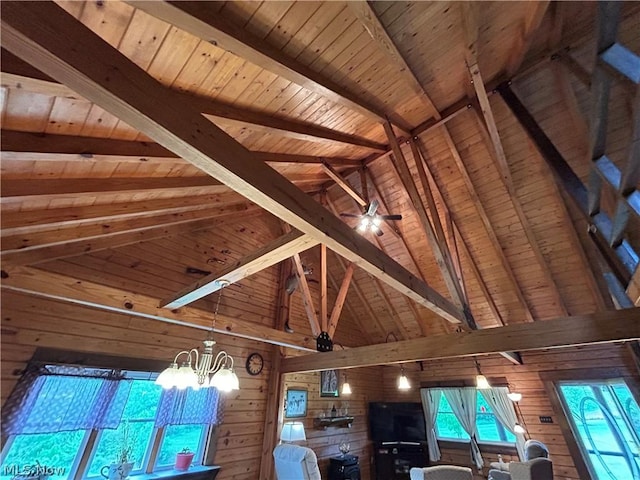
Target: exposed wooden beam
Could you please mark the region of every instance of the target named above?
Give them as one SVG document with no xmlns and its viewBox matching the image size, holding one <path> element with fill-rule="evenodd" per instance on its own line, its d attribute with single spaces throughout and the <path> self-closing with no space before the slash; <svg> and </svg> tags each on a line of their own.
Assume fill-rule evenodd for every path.
<svg viewBox="0 0 640 480">
<path fill-rule="evenodd" d="M 364 344 L 369 344 L 373 343 L 370 330 L 366 324 L 364 323 L 365 319 L 360 316 L 355 314 L 354 310 L 350 303 L 345 300 L 343 307 L 343 311 L 345 308 L 349 314 L 351 319 L 355 322 L 357 327 L 362 335 Z M 340 291 L 340 286 L 329 270 L 328 275 L 328 279 L 331 285 L 331 288 L 336 291 Z M 335 330 L 333 333 L 335 334 Z"/>
<path fill-rule="evenodd" d="M 438 112 L 432 101 L 427 94 L 419 81 L 390 36 L 367 0 L 355 0 L 347 2 L 347 5 L 363 25 L 371 37 L 390 60 L 397 66 L 398 70 L 407 84 L 413 92 L 427 107 L 434 117 L 439 116 Z"/>
<path fill-rule="evenodd" d="M 590 215 L 587 189 L 557 149 L 526 108 L 507 84 L 503 84 L 498 89 L 504 100 L 528 134 L 550 167 L 554 175 L 559 181 L 575 204 L 578 209 L 595 228 L 591 229 L 591 237 L 598 248 L 603 254 L 609 266 L 623 284 L 627 284 L 638 264 L 637 255 L 629 243 L 625 239 L 619 245 L 611 249 L 608 242 L 612 229 L 611 219 L 603 211 L 594 215 Z"/>
<path fill-rule="evenodd" d="M 226 214 L 215 217 L 197 217 L 162 225 L 153 224 L 145 227 L 75 239 L 55 242 L 19 249 L 2 251 L 0 255 L 3 265 L 33 265 L 49 261 L 81 255 L 108 249 L 117 248 L 142 242 L 184 233 L 188 231 L 206 230 L 239 218 L 240 214 L 242 219 L 247 219 L 264 214 L 263 210 L 256 207 L 249 210 L 243 207 L 243 209 L 227 210 Z"/>
<path fill-rule="evenodd" d="M 75 162 L 104 161 L 147 163 L 154 161 L 188 163 L 157 143 L 144 141 L 135 141 L 88 137 L 36 133 L 2 130 L 0 134 L 0 143 L 3 159 L 21 161 L 60 161 Z M 328 164 L 336 166 L 340 165 L 359 166 L 362 161 L 352 159 L 336 157 L 318 157 L 314 156 L 267 152 L 253 151 L 254 157 L 258 160 L 275 164 L 281 163 Z"/>
<path fill-rule="evenodd" d="M 549 289 L 559 310 L 559 315 L 568 315 L 568 311 L 553 275 L 536 237 L 530 222 L 524 210 L 511 174 L 509 165 L 498 133 L 497 126 L 487 97 L 486 100 L 486 114 L 484 106 L 482 109 L 485 121 L 483 124 L 476 111 L 474 116 L 478 125 L 480 131 L 486 142 L 493 144 L 493 149 L 489 148 L 490 153 L 498 165 L 498 169 L 503 183 L 506 189 L 519 221 L 526 236 L 529 244 L 539 266 L 545 278 L 545 282 Z M 493 126 L 488 129 L 489 136 L 485 127 L 491 125 Z M 495 133 L 495 138 L 489 133 L 493 130 Z M 484 94 L 482 87 L 478 96 Z M 488 142 L 487 136 L 492 137 Z M 485 103 L 481 100 L 481 104 Z"/>
<path fill-rule="evenodd" d="M 271 352 L 271 370 L 269 374 L 263 437 L 260 464 L 259 480 L 269 480 L 275 477 L 273 455 L 273 451 L 279 440 L 279 431 L 284 414 L 284 389 L 285 385 L 283 376 L 280 372 L 280 368 L 282 357 L 280 350 L 277 346 L 273 346 Z"/>
<path fill-rule="evenodd" d="M 386 146 L 366 138 L 341 132 L 310 123 L 283 117 L 269 115 L 261 112 L 248 109 L 243 109 L 206 97 L 199 96 L 177 90 L 167 88 L 168 91 L 180 97 L 183 102 L 198 110 L 216 123 L 226 127 L 249 125 L 254 129 L 263 130 L 278 134 L 285 137 L 308 141 L 331 141 L 381 151 L 385 150 Z M 75 91 L 64 85 L 53 81 L 49 77 L 34 69 L 31 77 L 14 73 L 12 66 L 5 63 L 3 56 L 1 85 L 5 87 L 25 90 L 29 92 L 59 97 L 75 99 L 82 98 Z"/>
<path fill-rule="evenodd" d="M 320 244 L 320 257 L 321 261 L 320 284 L 320 309 L 321 325 L 322 331 L 327 332 L 329 331 L 328 321 L 327 300 L 327 250 L 325 244 Z"/>
<path fill-rule="evenodd" d="M 150 200 L 81 206 L 53 208 L 41 208 L 37 210 L 9 211 L 3 212 L 0 219 L 2 231 L 2 235 L 26 234 L 70 226 L 77 226 L 130 219 L 148 217 L 165 214 L 177 214 L 200 210 L 206 210 L 215 207 L 232 205 L 245 202 L 244 198 L 236 192 L 230 191 L 220 194 L 200 195 L 172 198 L 161 198 Z"/>
<path fill-rule="evenodd" d="M 196 209 L 175 213 L 162 213 L 136 218 L 126 218 L 107 222 L 99 221 L 85 222 L 81 225 L 75 224 L 64 226 L 54 225 L 47 228 L 41 228 L 34 232 L 30 227 L 24 228 L 7 229 L 0 232 L 3 251 L 15 250 L 61 243 L 80 239 L 99 238 L 104 235 L 121 232 L 138 231 L 159 226 L 167 226 L 172 224 L 208 218 L 212 218 L 243 214 L 248 210 L 259 208 L 242 201 L 242 203 L 219 206 L 211 206 L 207 209 Z"/>
<path fill-rule="evenodd" d="M 182 189 L 200 187 L 213 187 L 215 191 L 227 191 L 227 187 L 209 176 L 204 175 L 196 177 L 118 178 L 79 178 L 57 179 L 12 179 L 2 178 L 0 182 L 1 198 L 46 195 L 95 194 L 107 192 L 118 192 L 150 190 Z"/>
<path fill-rule="evenodd" d="M 592 314 L 558 318 L 553 320 L 520 324 L 514 324 L 503 327 L 427 337 L 397 342 L 366 346 L 345 350 L 293 357 L 282 361 L 282 373 L 309 372 L 332 369 L 354 368 L 407 362 L 489 354 L 494 354 L 506 349 L 521 351 L 570 347 L 584 345 L 634 340 L 640 338 L 640 323 L 638 319 L 640 308 L 609 311 Z"/>
<path fill-rule="evenodd" d="M 38 269 L 27 267 L 8 267 L 4 266 L 2 288 L 32 295 L 117 313 L 133 317 L 139 317 L 191 327 L 206 331 L 211 329 L 211 312 L 191 307 L 186 307 L 173 311 L 162 309 L 158 306 L 159 299 L 125 290 Z M 292 348 L 298 350 L 315 351 L 315 339 L 304 335 L 279 331 L 249 320 L 239 320 L 232 315 L 218 314 L 214 328 L 214 332 Z"/>
<path fill-rule="evenodd" d="M 368 204 L 364 198 L 356 191 L 351 186 L 346 179 L 343 178 L 332 166 L 327 163 L 323 163 L 323 169 L 328 176 L 341 188 L 361 206 L 364 207 Z"/>
<path fill-rule="evenodd" d="M 152 2 L 128 0 L 128 3 L 197 37 L 210 42 L 214 42 L 217 46 L 230 52 L 328 99 L 347 106 L 351 109 L 373 120 L 382 121 L 388 113 L 366 102 L 336 83 L 322 76 L 307 66 L 286 55 L 281 51 L 218 13 L 213 11 L 205 3 L 194 1 L 166 2 Z M 397 115 L 392 115 L 393 122 L 408 132 L 412 127 Z"/>
<path fill-rule="evenodd" d="M 235 283 L 245 278 L 282 261 L 296 253 L 306 250 L 318 244 L 318 242 L 307 235 L 297 231 L 292 231 L 278 238 L 241 259 L 219 272 L 212 273 L 188 286 L 173 295 L 162 300 L 159 306 L 171 309 L 179 308 L 217 291 L 221 288 L 223 279 L 231 283 Z"/>
<path fill-rule="evenodd" d="M 384 122 L 385 130 L 391 146 L 393 150 L 395 159 L 394 163 L 405 189 L 406 190 L 417 213 L 423 229 L 426 235 L 434 255 L 437 264 L 439 268 L 448 290 L 456 305 L 462 308 L 465 304 L 459 285 L 454 277 L 454 273 L 449 269 L 451 262 L 446 259 L 447 253 L 438 239 L 427 213 L 403 153 L 397 141 L 392 127 L 390 123 Z M 437 216 L 437 211 L 432 213 Z M 463 320 L 466 323 L 468 319 Z"/>
<path fill-rule="evenodd" d="M 301 231 L 310 235 L 399 291 L 451 321 L 458 322 L 464 317 L 458 308 L 373 245 L 353 232 L 350 228 L 268 166 L 256 162 L 247 150 L 189 106 L 185 105 L 146 73 L 54 3 L 6 2 L 3 6 L 1 43 L 6 49 L 70 87 L 151 138 Z M 90 57 L 75 54 L 78 43 L 93 53 Z M 156 98 L 164 98 L 159 104 Z"/>
<path fill-rule="evenodd" d="M 353 264 L 349 264 L 346 271 L 337 296 L 331 315 L 329 322 L 328 331 L 330 337 L 333 338 L 339 321 L 342 310 L 344 306 L 354 270 Z"/>
<path fill-rule="evenodd" d="M 483 225 L 501 265 L 509 280 L 525 314 L 526 320 L 530 322 L 534 320 L 531 310 L 527 303 L 521 288 L 501 246 L 489 217 L 478 195 L 472 180 L 452 138 L 447 127 L 443 126 L 440 130 L 456 165 L 464 182 L 473 204 Z"/>
<path fill-rule="evenodd" d="M 297 253 L 292 256 L 298 280 L 299 290 L 302 296 L 303 303 L 310 325 L 313 336 L 318 337 L 322 331 L 316 314 L 311 293 L 306 278 L 303 265 L 299 255 Z"/>
<path fill-rule="evenodd" d="M 549 0 L 541 0 L 533 2 L 528 2 L 529 9 L 521 26 L 521 36 L 517 40 L 518 46 L 512 49 L 509 59 L 506 66 L 506 71 L 509 78 L 513 77 L 519 69 L 536 36 L 538 30 L 550 4 Z"/>
</svg>

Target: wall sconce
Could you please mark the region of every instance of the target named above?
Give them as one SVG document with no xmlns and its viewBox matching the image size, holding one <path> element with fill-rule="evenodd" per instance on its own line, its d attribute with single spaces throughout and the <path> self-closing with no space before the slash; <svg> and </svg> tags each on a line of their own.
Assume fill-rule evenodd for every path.
<svg viewBox="0 0 640 480">
<path fill-rule="evenodd" d="M 491 387 L 486 377 L 481 372 L 479 363 L 474 358 L 476 369 L 477 369 L 476 382 L 476 388 L 479 389 L 490 389 Z"/>
<path fill-rule="evenodd" d="M 401 374 L 398 379 L 398 389 L 404 391 L 408 390 L 412 387 L 411 386 L 402 366 L 401 367 Z"/>
<path fill-rule="evenodd" d="M 344 377 L 344 381 L 342 385 L 342 389 L 341 391 L 342 395 L 351 395 L 352 393 L 352 391 L 347 379 L 347 375 L 345 373 Z"/>
<path fill-rule="evenodd" d="M 507 395 L 509 399 L 515 403 L 519 402 L 522 398 L 522 394 L 517 392 L 509 392 Z"/>
</svg>

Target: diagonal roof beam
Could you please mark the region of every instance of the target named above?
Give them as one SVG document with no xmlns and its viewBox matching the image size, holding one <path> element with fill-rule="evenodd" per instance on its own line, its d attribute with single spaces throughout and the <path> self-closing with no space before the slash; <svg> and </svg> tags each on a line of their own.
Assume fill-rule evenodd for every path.
<svg viewBox="0 0 640 480">
<path fill-rule="evenodd" d="M 369 203 L 349 184 L 347 180 L 340 175 L 332 166 L 325 162 L 322 167 L 325 173 L 346 193 L 351 197 L 362 207 L 366 207 Z"/>
<path fill-rule="evenodd" d="M 230 52 L 330 100 L 347 106 L 353 110 L 373 120 L 383 121 L 387 115 L 400 127 L 408 132 L 412 127 L 400 117 L 380 110 L 377 106 L 369 104 L 344 88 L 284 54 L 279 50 L 217 12 L 213 12 L 205 2 L 191 1 L 167 2 L 168 1 L 154 2 L 128 0 L 127 3 L 143 11 Z"/>
<path fill-rule="evenodd" d="M 253 274 L 278 263 L 319 243 L 307 235 L 297 231 L 287 233 L 248 255 L 221 271 L 213 273 L 186 287 L 176 294 L 162 300 L 160 306 L 166 308 L 175 309 L 193 302 L 220 289 L 222 280 L 234 283 Z"/>
<path fill-rule="evenodd" d="M 439 112 L 428 95 L 412 70 L 405 60 L 386 30 L 373 9 L 367 0 L 352 0 L 347 2 L 347 5 L 363 25 L 369 34 L 391 61 L 395 63 L 401 75 L 412 90 L 428 108 L 434 118 L 440 118 Z"/>
<path fill-rule="evenodd" d="M 145 72 L 89 29 L 52 2 L 4 2 L 1 23 L 3 31 L 2 46 L 31 64 L 62 82 L 191 163 L 302 232 L 306 233 L 397 290 L 454 323 L 460 323 L 463 317 L 462 311 L 387 255 L 354 232 L 345 224 L 267 165 L 256 162 L 249 151 L 156 81 Z M 78 51 L 77 45 L 83 45 L 82 52 L 92 51 L 91 57 Z"/>
<path fill-rule="evenodd" d="M 239 218 L 245 219 L 264 214 L 263 210 L 255 206 L 251 208 L 244 205 L 237 205 L 192 211 L 177 215 L 160 215 L 136 221 L 109 222 L 106 232 L 99 224 L 89 225 L 88 228 L 71 226 L 60 231 L 43 232 L 39 235 L 16 235 L 12 238 L 2 238 L 3 250 L 0 255 L 3 264 L 20 265 L 32 265 L 57 259 L 66 258 L 103 250 L 115 248 L 183 233 L 187 231 L 206 230 Z M 31 245 L 26 241 L 35 242 L 39 242 Z"/>
<path fill-rule="evenodd" d="M 214 121 L 226 126 L 245 125 L 252 125 L 254 129 L 278 130 L 282 136 L 308 141 L 328 140 L 380 151 L 386 150 L 386 146 L 366 138 L 334 130 L 310 123 L 287 118 L 270 115 L 257 111 L 238 107 L 209 98 L 171 89 L 177 95 L 185 102 L 198 109 Z M 24 62 L 20 65 L 16 65 L 15 56 L 6 54 L 3 48 L 1 65 L 2 71 L 2 86 L 10 88 L 21 88 L 31 92 L 70 98 L 80 98 L 78 93 L 66 86 L 54 81 L 48 76 Z"/>
<path fill-rule="evenodd" d="M 640 338 L 640 322 L 637 321 L 640 308 L 600 312 L 593 314 L 573 316 L 538 322 L 510 325 L 503 327 L 467 332 L 426 337 L 397 342 L 360 347 L 337 351 L 293 357 L 283 360 L 281 373 L 308 372 L 340 368 L 353 368 L 427 360 L 497 353 L 504 349 L 523 351 L 574 346 L 632 340 Z"/>
<path fill-rule="evenodd" d="M 162 161 L 183 161 L 177 155 L 154 142 L 111 139 L 104 138 L 49 134 L 4 130 L 0 130 L 0 148 L 2 149 L 3 159 L 18 160 L 53 161 L 82 161 L 86 162 L 92 159 L 96 161 L 141 162 L 148 162 L 152 159 L 158 159 Z M 256 159 L 270 163 L 289 163 L 322 164 L 359 166 L 362 161 L 347 158 L 333 157 L 318 157 L 314 156 L 267 152 L 252 151 Z"/>
<path fill-rule="evenodd" d="M 97 309 L 126 315 L 130 317 L 139 317 L 196 328 L 207 331 L 211 329 L 211 312 L 193 307 L 185 307 L 176 311 L 161 309 L 156 298 L 113 287 L 60 274 L 29 267 L 5 267 L 2 272 L 3 278 L 1 288 Z M 296 333 L 288 333 L 274 329 L 252 321 L 240 319 L 219 313 L 212 331 L 217 333 L 244 338 L 305 351 L 315 351 L 315 340 L 309 336 Z"/>
</svg>

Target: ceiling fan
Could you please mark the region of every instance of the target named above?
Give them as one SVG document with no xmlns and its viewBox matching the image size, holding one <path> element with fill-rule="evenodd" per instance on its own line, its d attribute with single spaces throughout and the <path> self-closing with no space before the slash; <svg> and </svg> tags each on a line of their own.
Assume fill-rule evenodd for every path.
<svg viewBox="0 0 640 480">
<path fill-rule="evenodd" d="M 364 233 L 369 230 L 380 236 L 384 234 L 380 228 L 380 226 L 383 220 L 402 220 L 402 215 L 395 214 L 383 215 L 376 213 L 379 203 L 377 200 L 373 200 L 364 211 L 364 213 L 359 215 L 347 213 L 340 213 L 341 217 L 359 218 L 360 221 L 357 227 L 357 230 Z"/>
</svg>

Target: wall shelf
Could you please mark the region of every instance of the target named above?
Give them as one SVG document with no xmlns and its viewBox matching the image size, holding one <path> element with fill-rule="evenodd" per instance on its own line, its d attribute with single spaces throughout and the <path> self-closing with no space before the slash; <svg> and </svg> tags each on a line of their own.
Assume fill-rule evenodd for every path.
<svg viewBox="0 0 640 480">
<path fill-rule="evenodd" d="M 322 430 L 326 430 L 328 427 L 347 428 L 351 428 L 354 418 L 353 416 L 339 416 L 335 417 L 314 418 L 314 428 Z"/>
</svg>

